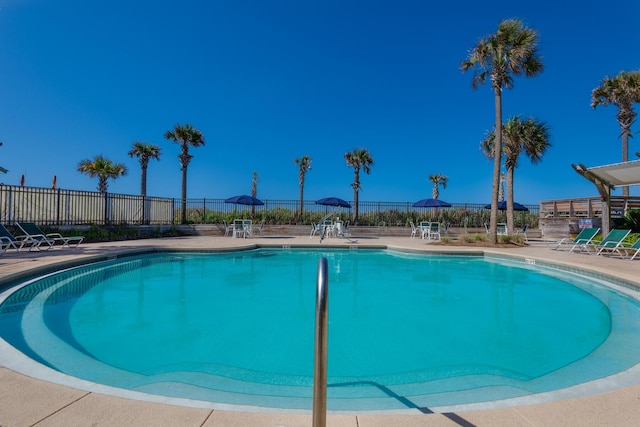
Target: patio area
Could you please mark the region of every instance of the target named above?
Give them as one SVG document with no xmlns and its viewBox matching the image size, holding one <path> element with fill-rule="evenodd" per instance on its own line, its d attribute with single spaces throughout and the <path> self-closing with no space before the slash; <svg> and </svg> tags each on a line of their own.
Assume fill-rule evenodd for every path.
<svg viewBox="0 0 640 427">
<path fill-rule="evenodd" d="M 200 407 L 196 402 L 189 406 L 177 406 L 170 400 L 137 400 L 101 393 L 101 387 L 77 388 L 56 384 L 19 373 L 20 367 L 10 366 L 13 362 L 5 352 L 0 352 L 0 426 L 63 426 L 88 425 L 121 426 L 312 426 L 311 413 L 284 413 L 259 408 L 245 412 Z M 0 277 L 31 274 L 70 261 L 99 259 L 121 253 L 158 249 L 203 250 L 235 248 L 302 246 L 382 248 L 446 252 L 484 252 L 563 264 L 612 276 L 640 284 L 640 263 L 617 258 L 552 251 L 537 241 L 526 247 L 505 249 L 433 245 L 423 240 L 406 237 L 379 237 L 358 239 L 357 243 L 335 238 L 323 240 L 301 236 L 270 236 L 247 239 L 208 236 L 155 239 L 89 244 L 84 244 L 78 249 L 23 253 L 8 252 L 0 258 Z M 415 410 L 386 413 L 328 414 L 327 426 L 363 427 L 386 426 L 596 426 L 600 425 L 617 426 L 635 425 L 640 417 L 640 374 L 636 373 L 637 382 L 613 377 L 610 382 L 614 387 L 601 389 L 596 384 L 588 391 L 558 390 L 557 400 L 542 402 L 536 396 L 511 402 L 484 403 L 446 408 L 434 408 L 438 413 L 425 414 Z"/>
</svg>

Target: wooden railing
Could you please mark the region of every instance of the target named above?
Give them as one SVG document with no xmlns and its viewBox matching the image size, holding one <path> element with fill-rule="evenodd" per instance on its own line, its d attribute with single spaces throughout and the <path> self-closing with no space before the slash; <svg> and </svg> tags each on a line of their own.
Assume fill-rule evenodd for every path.
<svg viewBox="0 0 640 427">
<path fill-rule="evenodd" d="M 602 198 L 595 197 L 550 200 L 540 201 L 540 218 L 596 218 L 602 216 Z M 623 217 L 625 211 L 629 209 L 640 209 L 640 197 L 611 196 L 611 218 Z"/>
</svg>

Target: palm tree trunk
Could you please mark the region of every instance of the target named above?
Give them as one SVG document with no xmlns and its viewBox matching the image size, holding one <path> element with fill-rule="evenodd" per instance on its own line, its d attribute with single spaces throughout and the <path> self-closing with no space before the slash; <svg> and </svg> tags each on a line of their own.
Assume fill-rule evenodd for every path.
<svg viewBox="0 0 640 427">
<path fill-rule="evenodd" d="M 299 196 L 299 211 L 300 219 L 302 222 L 303 212 L 303 199 L 304 181 L 302 180 L 300 181 Z"/>
<path fill-rule="evenodd" d="M 181 213 L 181 223 L 186 225 L 187 221 L 187 211 L 186 207 L 187 199 L 187 168 L 185 165 L 182 169 L 182 177 L 181 200 L 182 204 Z"/>
<path fill-rule="evenodd" d="M 354 191 L 354 213 L 353 220 L 354 224 L 357 223 L 358 215 L 359 186 L 359 167 L 355 167 L 354 177 L 354 181 L 353 185 Z"/>
<path fill-rule="evenodd" d="M 621 136 L 622 142 L 622 161 L 627 163 L 628 159 L 628 138 L 631 133 L 630 128 L 626 126 L 622 126 L 622 132 Z M 622 186 L 622 195 L 629 198 L 629 186 Z"/>
<path fill-rule="evenodd" d="M 140 193 L 142 197 L 146 196 L 147 180 L 147 168 L 142 166 L 141 171 L 141 188 Z"/>
<path fill-rule="evenodd" d="M 514 174 L 514 166 L 507 167 L 507 193 L 506 197 L 507 213 L 507 229 L 509 236 L 513 235 L 515 227 L 514 216 L 514 194 L 513 190 Z"/>
<path fill-rule="evenodd" d="M 498 203 L 498 197 L 500 182 L 502 143 L 502 116 L 501 93 L 501 88 L 494 88 L 495 96 L 495 108 L 496 112 L 495 133 L 495 140 L 493 157 L 494 159 L 494 165 L 492 187 L 490 221 L 490 243 L 495 244 L 497 243 L 497 225 Z"/>
</svg>

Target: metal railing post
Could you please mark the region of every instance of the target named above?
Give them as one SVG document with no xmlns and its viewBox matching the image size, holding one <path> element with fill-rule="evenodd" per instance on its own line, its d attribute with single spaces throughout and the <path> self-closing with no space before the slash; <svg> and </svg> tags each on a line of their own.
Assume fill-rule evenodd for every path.
<svg viewBox="0 0 640 427">
<path fill-rule="evenodd" d="M 316 306 L 315 337 L 314 378 L 313 401 L 313 417 L 312 427 L 326 427 L 326 422 L 327 377 L 327 357 L 328 351 L 327 347 L 328 319 L 328 277 L 327 258 L 323 257 L 318 261 Z"/>
</svg>

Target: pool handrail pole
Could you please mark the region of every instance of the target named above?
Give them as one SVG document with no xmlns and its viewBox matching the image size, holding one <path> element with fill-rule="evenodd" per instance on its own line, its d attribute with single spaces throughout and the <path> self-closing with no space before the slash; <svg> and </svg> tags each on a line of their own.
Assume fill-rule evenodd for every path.
<svg viewBox="0 0 640 427">
<path fill-rule="evenodd" d="M 327 379 L 327 357 L 328 351 L 327 347 L 328 319 L 328 265 L 326 257 L 321 257 L 318 263 L 316 305 L 315 336 L 314 371 L 314 378 L 312 424 L 313 427 L 326 427 L 326 422 Z"/>
</svg>

